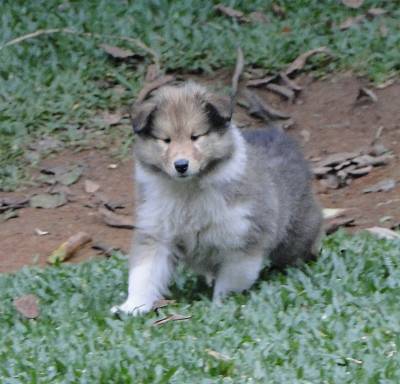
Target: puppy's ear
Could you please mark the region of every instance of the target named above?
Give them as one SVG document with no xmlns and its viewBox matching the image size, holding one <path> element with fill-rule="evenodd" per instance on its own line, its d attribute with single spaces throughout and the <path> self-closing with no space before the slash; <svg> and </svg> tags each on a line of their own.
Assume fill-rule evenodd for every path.
<svg viewBox="0 0 400 384">
<path fill-rule="evenodd" d="M 227 98 L 212 95 L 212 96 L 208 97 L 204 105 L 204 108 L 211 127 L 217 130 L 219 130 L 227 128 L 231 119 L 230 104 L 230 100 Z"/>
<path fill-rule="evenodd" d="M 156 110 L 156 105 L 152 103 L 148 102 L 134 107 L 131 113 L 131 118 L 133 130 L 136 134 L 150 134 L 151 131 Z"/>
</svg>

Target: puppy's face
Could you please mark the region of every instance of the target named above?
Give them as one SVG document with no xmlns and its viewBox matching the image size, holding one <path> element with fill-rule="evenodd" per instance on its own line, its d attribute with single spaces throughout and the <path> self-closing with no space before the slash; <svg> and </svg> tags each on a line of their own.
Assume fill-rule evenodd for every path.
<svg viewBox="0 0 400 384">
<path fill-rule="evenodd" d="M 187 83 L 181 86 L 173 87 L 165 87 L 158 91 L 153 98 L 136 108 L 133 127 L 137 135 L 135 142 L 134 149 L 137 160 L 146 168 L 156 173 L 162 173 L 174 179 L 184 181 L 209 172 L 231 155 L 233 142 L 230 132 L 229 103 L 208 94 L 204 88 L 193 83 Z"/>
</svg>

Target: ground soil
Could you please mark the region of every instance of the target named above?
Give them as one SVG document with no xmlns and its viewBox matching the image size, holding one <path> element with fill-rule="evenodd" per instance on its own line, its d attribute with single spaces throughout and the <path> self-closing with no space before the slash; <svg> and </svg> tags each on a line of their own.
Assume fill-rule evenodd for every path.
<svg viewBox="0 0 400 384">
<path fill-rule="evenodd" d="M 293 105 L 266 90 L 257 90 L 258 94 L 276 107 L 291 114 L 296 124 L 287 131 L 301 142 L 308 159 L 323 158 L 329 154 L 368 148 L 379 127 L 383 126 L 382 143 L 395 154 L 389 165 L 375 168 L 367 175 L 354 180 L 351 185 L 338 189 L 326 189 L 315 179 L 314 187 L 319 199 L 324 207 L 335 208 L 351 208 L 349 214 L 356 220 L 352 231 L 374 226 L 390 227 L 400 222 L 400 168 L 399 164 L 400 144 L 400 109 L 399 105 L 400 87 L 399 82 L 382 89 L 374 89 L 379 101 L 362 105 L 355 104 L 360 87 L 366 85 L 365 81 L 350 74 L 343 74 L 323 80 L 315 80 L 308 75 L 297 80 L 305 87 Z M 84 176 L 69 188 L 73 194 L 70 201 L 64 206 L 53 209 L 38 209 L 29 207 L 18 210 L 18 217 L 0 223 L 0 272 L 12 272 L 26 265 L 45 265 L 48 255 L 70 236 L 80 231 L 88 232 L 94 240 L 128 252 L 133 230 L 112 228 L 104 224 L 93 204 L 93 199 L 84 189 L 84 181 L 89 178 L 101 186 L 100 191 L 109 201 L 122 203 L 125 207 L 117 212 L 129 215 L 133 215 L 133 186 L 132 173 L 133 161 L 129 159 L 118 163 L 116 168 L 110 168 L 116 161 L 108 155 L 108 151 L 92 149 L 81 152 L 64 151 L 43 160 L 39 168 L 60 165 L 83 164 L 85 168 Z M 398 183 L 395 189 L 388 192 L 364 194 L 363 189 L 386 178 L 394 178 Z M 12 193 L 0 193 L 0 197 L 30 196 L 35 193 L 46 191 L 48 186 L 36 186 Z M 70 261 L 77 262 L 94 257 L 101 257 L 88 243 Z M 259 125 L 259 122 L 251 118 L 239 107 L 235 117 L 240 125 Z M 47 235 L 39 236 L 34 229 L 48 231 Z M 218 81 L 226 83 L 229 77 L 221 75 Z M 215 79 L 199 79 L 207 83 L 215 83 Z"/>
</svg>

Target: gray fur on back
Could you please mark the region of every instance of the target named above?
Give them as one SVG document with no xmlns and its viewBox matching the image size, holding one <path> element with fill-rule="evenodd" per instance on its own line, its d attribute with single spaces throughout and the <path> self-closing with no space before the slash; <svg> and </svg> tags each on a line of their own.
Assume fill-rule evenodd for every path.
<svg viewBox="0 0 400 384">
<path fill-rule="evenodd" d="M 247 199 L 254 201 L 252 220 L 253 230 L 248 240 L 250 244 L 262 241 L 262 237 L 268 238 L 266 251 L 273 266 L 279 267 L 314 258 L 315 254 L 314 245 L 318 240 L 321 230 L 322 217 L 320 208 L 314 199 L 311 187 L 311 175 L 308 164 L 296 142 L 283 132 L 275 128 L 267 128 L 241 131 L 248 145 L 248 154 L 247 169 L 242 180 L 225 186 L 225 194 L 234 200 Z"/>
</svg>

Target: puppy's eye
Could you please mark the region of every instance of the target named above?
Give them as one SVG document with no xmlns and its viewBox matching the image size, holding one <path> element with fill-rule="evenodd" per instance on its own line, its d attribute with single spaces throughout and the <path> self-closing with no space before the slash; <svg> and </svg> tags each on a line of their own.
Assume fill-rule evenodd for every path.
<svg viewBox="0 0 400 384">
<path fill-rule="evenodd" d="M 196 135 L 192 135 L 191 138 L 192 141 L 195 141 L 201 137 L 206 135 L 210 132 L 207 131 L 207 132 L 200 134 Z"/>
<path fill-rule="evenodd" d="M 172 141 L 171 140 L 170 138 L 165 138 L 167 139 L 162 139 L 162 141 L 168 144 Z"/>
</svg>

